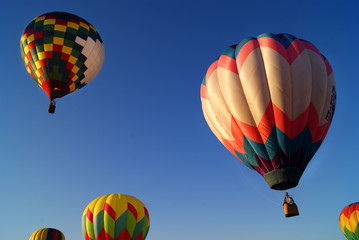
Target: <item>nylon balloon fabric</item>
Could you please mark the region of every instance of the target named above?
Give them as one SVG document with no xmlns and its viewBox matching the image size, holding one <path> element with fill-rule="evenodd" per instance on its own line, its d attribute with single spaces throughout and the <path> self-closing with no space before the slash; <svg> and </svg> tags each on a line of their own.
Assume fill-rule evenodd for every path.
<svg viewBox="0 0 359 240">
<path fill-rule="evenodd" d="M 62 12 L 50 12 L 37 17 L 28 24 L 21 37 L 20 43 L 21 55 L 28 73 L 45 92 L 50 100 L 62 97 L 81 88 L 90 82 L 97 74 L 100 70 L 104 59 L 104 48 L 102 39 L 96 29 L 89 23 L 85 20 L 73 14 Z"/>
<path fill-rule="evenodd" d="M 359 219 L 359 203 L 352 203 L 344 208 L 340 214 L 339 218 L 339 222 L 341 230 L 348 240 L 359 240 L 359 223 L 358 225 Z"/>
<path fill-rule="evenodd" d="M 31 236 L 29 240 L 65 240 L 65 238 L 62 232 L 56 229 L 50 228 L 41 228 L 43 229 L 36 230 Z"/>
<path fill-rule="evenodd" d="M 83 214 L 82 221 L 82 233 L 85 240 L 144 240 L 148 234 L 150 223 L 149 214 L 144 204 L 136 198 L 125 194 L 111 194 L 99 197 L 90 203 L 86 208 Z"/>
<path fill-rule="evenodd" d="M 283 190 L 296 187 L 306 167 L 322 143 L 330 126 L 335 109 L 336 97 L 334 74 L 328 61 L 313 44 L 289 34 L 280 34 L 264 33 L 255 38 L 251 37 L 244 39 L 236 45 L 228 47 L 208 69 L 205 77 L 202 82 L 200 91 L 203 114 L 208 125 L 215 135 L 227 149 L 247 166 L 262 175 L 272 189 Z"/>
</svg>

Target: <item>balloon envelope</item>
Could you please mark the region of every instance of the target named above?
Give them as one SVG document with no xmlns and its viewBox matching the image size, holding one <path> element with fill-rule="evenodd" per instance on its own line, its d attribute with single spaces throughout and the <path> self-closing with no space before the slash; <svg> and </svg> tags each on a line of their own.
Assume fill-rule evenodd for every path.
<svg viewBox="0 0 359 240">
<path fill-rule="evenodd" d="M 359 203 L 352 203 L 344 208 L 340 214 L 339 219 L 339 223 L 342 231 L 348 240 L 359 240 L 359 223 L 358 225 L 359 217 Z"/>
<path fill-rule="evenodd" d="M 50 100 L 62 97 L 81 88 L 91 81 L 97 74 L 100 70 L 104 59 L 104 48 L 102 40 L 99 34 L 94 27 L 85 20 L 73 14 L 62 12 L 50 12 L 37 17 L 30 22 L 22 34 L 20 42 L 21 55 L 28 73 L 45 92 Z"/>
<path fill-rule="evenodd" d="M 41 228 L 43 229 L 36 230 L 31 236 L 29 240 L 65 240 L 65 238 L 62 232 L 56 229 L 50 228 Z"/>
<path fill-rule="evenodd" d="M 136 198 L 125 194 L 111 194 L 99 197 L 91 202 L 84 211 L 82 219 L 82 233 L 85 240 L 95 240 L 99 239 L 112 240 L 143 240 L 146 238 L 150 225 L 149 214 L 144 204 Z"/>
<path fill-rule="evenodd" d="M 300 178 L 307 165 L 325 138 L 334 114 L 336 95 L 334 76 L 331 66 L 327 60 L 313 44 L 288 34 L 276 34 L 266 33 L 254 38 L 247 38 L 235 45 L 228 47 L 217 60 L 211 64 L 201 85 L 201 97 L 203 114 L 211 130 L 227 149 L 250 168 L 255 170 L 262 175 L 272 189 L 283 190 L 297 186 Z"/>
</svg>

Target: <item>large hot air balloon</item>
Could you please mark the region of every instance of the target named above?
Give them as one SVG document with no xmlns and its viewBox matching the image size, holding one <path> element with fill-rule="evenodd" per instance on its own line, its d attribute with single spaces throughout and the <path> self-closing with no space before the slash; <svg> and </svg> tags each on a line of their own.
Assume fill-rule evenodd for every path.
<svg viewBox="0 0 359 240">
<path fill-rule="evenodd" d="M 99 197 L 91 202 L 84 211 L 82 219 L 82 233 L 85 240 L 144 240 L 146 237 L 149 229 L 150 223 L 148 211 L 143 203 L 135 197 L 123 194 L 110 194 Z"/>
<path fill-rule="evenodd" d="M 53 114 L 55 107 L 53 99 L 62 97 L 81 88 L 90 82 L 97 74 L 100 70 L 104 59 L 104 48 L 102 40 L 99 34 L 94 27 L 85 20 L 73 14 L 62 12 L 50 12 L 37 17 L 30 22 L 27 26 L 21 37 L 20 45 L 22 58 L 25 64 L 27 70 L 31 76 L 47 95 L 50 100 L 49 112 Z"/>
<path fill-rule="evenodd" d="M 237 44 L 227 48 L 222 54 L 209 68 L 201 86 L 201 99 L 204 116 L 211 130 L 227 149 L 247 166 L 262 175 L 271 188 L 277 190 L 285 190 L 296 186 L 306 167 L 325 138 L 334 114 L 336 99 L 335 83 L 332 69 L 328 61 L 313 44 L 288 34 L 278 34 L 264 33 L 255 38 L 246 38 Z"/>
<path fill-rule="evenodd" d="M 41 228 L 43 229 L 36 230 L 31 236 L 29 240 L 65 240 L 65 238 L 62 232 L 56 229 L 50 228 Z"/>
<path fill-rule="evenodd" d="M 357 202 L 358 203 L 353 203 L 345 207 L 340 214 L 339 219 L 339 223 L 342 231 L 348 240 L 359 240 L 359 203 Z"/>
</svg>

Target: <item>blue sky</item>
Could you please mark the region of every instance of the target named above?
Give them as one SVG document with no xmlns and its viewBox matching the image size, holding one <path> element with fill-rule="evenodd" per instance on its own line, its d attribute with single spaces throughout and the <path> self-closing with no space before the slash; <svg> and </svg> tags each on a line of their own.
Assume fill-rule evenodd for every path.
<svg viewBox="0 0 359 240">
<path fill-rule="evenodd" d="M 89 202 L 101 195 L 112 193 L 130 194 L 140 199 L 148 207 L 151 225 L 147 240 L 187 240 L 289 239 L 296 240 L 345 239 L 338 224 L 339 213 L 346 205 L 359 200 L 357 169 L 359 165 L 357 150 L 358 120 L 359 115 L 357 90 L 359 86 L 357 79 L 359 29 L 355 26 L 359 23 L 358 4 L 353 1 L 194 1 L 137 1 L 67 1 L 40 0 L 33 2 L 20 0 L 3 3 L 0 12 L 2 53 L 0 59 L 2 86 L 0 90 L 0 190 L 0 228 L 3 240 L 28 239 L 37 228 L 53 227 L 62 231 L 68 240 L 81 239 L 81 214 Z M 297 188 L 291 191 L 299 207 L 300 217 L 285 219 L 282 208 L 283 192 L 271 191 L 259 174 L 248 169 L 226 150 L 211 132 L 203 117 L 199 92 L 201 82 L 209 66 L 225 48 L 249 36 L 256 36 L 264 32 L 289 33 L 313 43 L 328 59 L 332 66 L 336 80 L 337 102 L 333 123 L 323 144 L 309 165 Z M 65 11 L 76 14 L 90 22 L 100 33 L 105 45 L 105 60 L 100 73 L 88 86 L 59 100 L 55 115 L 47 114 L 48 98 L 27 73 L 20 55 L 19 43 L 22 32 L 28 23 L 37 16 L 50 11 Z"/>
</svg>

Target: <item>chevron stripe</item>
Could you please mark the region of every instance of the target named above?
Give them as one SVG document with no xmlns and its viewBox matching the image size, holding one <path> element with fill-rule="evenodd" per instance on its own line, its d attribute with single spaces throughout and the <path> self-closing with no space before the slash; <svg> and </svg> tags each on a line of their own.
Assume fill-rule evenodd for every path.
<svg viewBox="0 0 359 240">
<path fill-rule="evenodd" d="M 259 47 L 258 41 L 254 38 L 246 38 L 239 43 L 236 48 L 236 60 L 237 64 L 238 72 L 240 72 L 245 61 L 249 54 L 254 50 Z"/>
<path fill-rule="evenodd" d="M 355 240 L 359 238 L 359 223 L 358 225 L 359 218 L 358 220 L 359 212 L 359 203 L 354 203 L 345 207 L 342 211 L 339 217 L 339 223 L 342 231 L 347 238 L 347 239 L 351 240 Z"/>
<path fill-rule="evenodd" d="M 207 81 L 210 76 L 213 72 L 214 71 L 217 69 L 218 65 L 218 59 L 215 61 L 214 61 L 208 69 L 205 77 L 206 80 L 204 85 L 207 85 Z"/>
<path fill-rule="evenodd" d="M 116 219 L 116 213 L 114 209 L 107 203 L 105 203 L 104 209 L 107 214 L 115 221 Z"/>
<path fill-rule="evenodd" d="M 236 65 L 235 54 L 235 46 L 230 46 L 223 52 L 218 61 L 218 67 L 220 67 L 228 70 L 238 75 L 238 70 Z"/>
<path fill-rule="evenodd" d="M 110 194 L 108 195 L 102 196 L 96 199 L 88 205 L 84 212 L 82 220 L 82 233 L 85 239 L 86 240 L 131 240 L 135 239 L 139 240 L 143 240 L 148 231 L 150 225 L 148 212 L 142 202 L 132 196 L 117 194 Z M 96 210 L 96 214 L 92 213 Z"/>
</svg>

